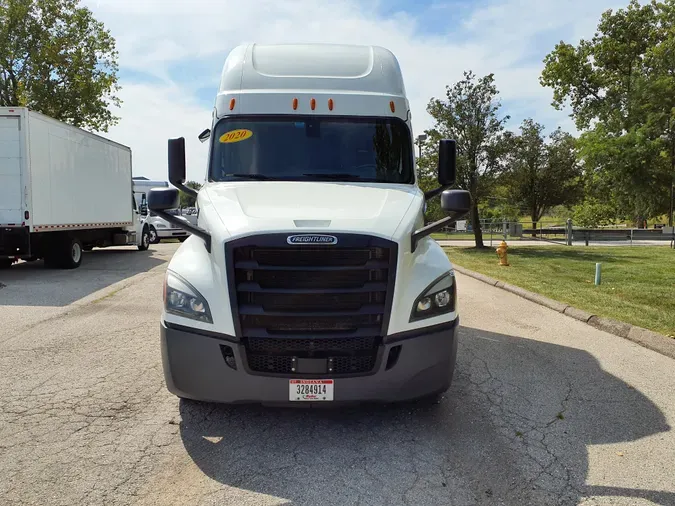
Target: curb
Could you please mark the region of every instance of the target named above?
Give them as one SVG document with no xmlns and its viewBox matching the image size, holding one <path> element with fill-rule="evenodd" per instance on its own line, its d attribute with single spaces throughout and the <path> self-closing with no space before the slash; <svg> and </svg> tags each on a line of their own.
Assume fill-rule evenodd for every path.
<svg viewBox="0 0 675 506">
<path fill-rule="evenodd" d="M 641 346 L 671 358 L 675 359 L 675 340 L 661 334 L 623 322 L 595 315 L 566 304 L 509 284 L 479 273 L 454 265 L 454 270 L 460 273 L 495 287 L 512 293 L 530 301 L 546 307 L 598 329 L 631 341 Z"/>
</svg>

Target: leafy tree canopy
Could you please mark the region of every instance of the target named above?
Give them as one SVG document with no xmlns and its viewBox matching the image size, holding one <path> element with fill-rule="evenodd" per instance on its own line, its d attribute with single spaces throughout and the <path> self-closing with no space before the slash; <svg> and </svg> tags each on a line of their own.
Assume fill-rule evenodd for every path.
<svg viewBox="0 0 675 506">
<path fill-rule="evenodd" d="M 119 120 L 109 109 L 110 105 L 119 105 L 120 101 L 115 94 L 119 89 L 117 77 L 117 53 L 114 39 L 88 8 L 79 6 L 79 0 L 0 0 L 0 106 L 26 106 L 61 121 L 98 131 L 106 131 Z"/>
</svg>

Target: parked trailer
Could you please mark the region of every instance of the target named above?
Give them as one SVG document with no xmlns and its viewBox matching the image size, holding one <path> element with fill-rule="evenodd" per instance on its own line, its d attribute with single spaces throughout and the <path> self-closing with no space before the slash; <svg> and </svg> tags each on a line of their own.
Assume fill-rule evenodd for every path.
<svg viewBox="0 0 675 506">
<path fill-rule="evenodd" d="M 141 251 L 149 247 L 149 234 L 138 212 L 132 192 L 132 154 L 130 148 L 22 107 L 1 107 L 0 112 L 0 267 L 6 268 L 19 260 L 31 261 L 43 258 L 47 267 L 76 268 L 82 263 L 82 251 L 97 247 L 136 245 Z"/>
</svg>

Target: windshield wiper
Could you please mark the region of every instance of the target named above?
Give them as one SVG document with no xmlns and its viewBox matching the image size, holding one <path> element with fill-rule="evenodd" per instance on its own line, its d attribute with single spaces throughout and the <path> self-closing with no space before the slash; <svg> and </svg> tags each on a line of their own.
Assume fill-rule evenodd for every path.
<svg viewBox="0 0 675 506">
<path fill-rule="evenodd" d="M 320 178 L 322 179 L 339 180 L 362 179 L 359 175 L 340 173 L 307 173 L 303 176 Z"/>
<path fill-rule="evenodd" d="M 268 176 L 260 174 L 227 174 L 226 176 L 245 179 L 260 180 L 270 180 L 274 178 L 272 178 Z"/>
</svg>

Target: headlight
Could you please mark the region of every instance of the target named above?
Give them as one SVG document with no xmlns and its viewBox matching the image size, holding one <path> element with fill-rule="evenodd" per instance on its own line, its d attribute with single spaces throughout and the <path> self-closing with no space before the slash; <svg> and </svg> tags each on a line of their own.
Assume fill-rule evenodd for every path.
<svg viewBox="0 0 675 506">
<path fill-rule="evenodd" d="M 164 297 L 164 303 L 166 312 L 172 314 L 209 323 L 213 323 L 209 307 L 207 302 L 203 296 L 191 285 L 184 279 L 175 273 L 168 271 L 165 278 Z"/>
<path fill-rule="evenodd" d="M 456 286 L 454 272 L 451 270 L 436 280 L 416 299 L 412 309 L 410 321 L 414 321 L 441 315 L 447 313 L 454 312 L 456 304 Z"/>
</svg>

